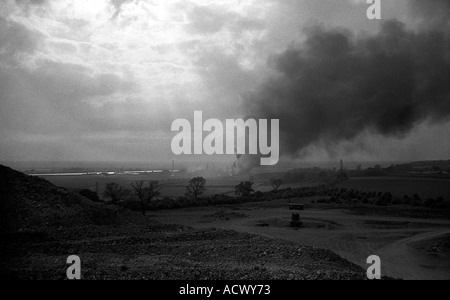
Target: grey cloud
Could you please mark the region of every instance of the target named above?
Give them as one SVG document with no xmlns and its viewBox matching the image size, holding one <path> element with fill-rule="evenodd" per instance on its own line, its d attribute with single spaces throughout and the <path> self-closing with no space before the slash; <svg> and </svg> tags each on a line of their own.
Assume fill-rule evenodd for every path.
<svg viewBox="0 0 450 300">
<path fill-rule="evenodd" d="M 23 25 L 13 21 L 9 21 L 5 19 L 0 17 L 0 56 L 2 59 L 12 57 L 19 53 L 33 53 L 37 48 L 40 44 L 43 39 L 43 35 L 37 32 L 31 30 L 27 28 Z"/>
<path fill-rule="evenodd" d="M 58 51 L 75 54 L 78 50 L 78 48 L 76 44 L 64 41 L 52 41 L 47 44 L 52 46 L 52 48 L 58 49 Z M 80 45 L 82 45 L 81 42 Z"/>
<path fill-rule="evenodd" d="M 114 15 L 113 14 L 113 18 L 116 18 L 120 13 L 123 5 L 130 2 L 134 1 L 136 0 L 111 0 L 111 4 L 115 7 L 116 11 Z"/>
<path fill-rule="evenodd" d="M 148 131 L 161 128 L 161 115 L 154 111 L 148 111 L 148 103 L 143 99 L 133 100 L 131 95 L 139 92 L 139 87 L 131 76 L 125 77 L 110 73 L 99 73 L 88 67 L 78 64 L 57 62 L 46 59 L 35 60 L 34 68 L 25 68 L 17 61 L 22 53 L 32 54 L 47 42 L 44 36 L 27 28 L 20 24 L 0 18 L 0 128 L 11 133 L 54 135 L 81 135 L 87 132 Z M 58 43 L 61 47 L 69 51 L 75 51 L 75 44 L 69 43 Z M 93 105 L 94 98 L 107 102 L 102 105 Z"/>
<path fill-rule="evenodd" d="M 48 0 L 16 0 L 15 2 L 20 5 L 26 5 L 24 6 L 33 5 L 37 5 L 37 6 L 46 4 L 50 1 Z"/>
<path fill-rule="evenodd" d="M 120 10 L 122 5 L 123 5 L 129 2 L 133 1 L 135 0 L 111 0 L 112 5 L 117 9 L 115 10 Z"/>
<path fill-rule="evenodd" d="M 110 95 L 117 91 L 129 91 L 133 89 L 133 83 L 122 79 L 118 76 L 113 74 L 103 74 L 93 75 L 89 68 L 79 65 L 67 63 L 58 63 L 47 60 L 44 60 L 38 63 L 38 68 L 30 74 L 29 82 L 32 87 L 38 93 L 44 93 L 47 98 L 57 101 L 66 102 L 78 101 L 84 99 L 95 96 L 103 96 Z"/>
<path fill-rule="evenodd" d="M 255 19 L 245 18 L 235 13 L 224 11 L 218 8 L 214 8 L 203 6 L 196 6 L 189 11 L 188 16 L 191 23 L 188 26 L 188 31 L 200 34 L 213 34 L 225 28 L 226 28 L 237 34 L 245 31 L 262 30 L 266 24 L 263 21 Z"/>
<path fill-rule="evenodd" d="M 202 110 L 207 114 L 208 112 L 213 113 L 216 118 L 230 117 L 234 118 L 239 117 L 243 117 L 245 113 L 242 108 L 243 96 L 250 90 L 256 87 L 263 77 L 263 73 L 258 73 L 256 70 L 243 68 L 240 64 L 240 52 L 236 51 L 232 54 L 225 53 L 218 49 L 210 49 L 212 50 L 202 52 L 199 58 L 194 62 L 198 73 L 203 79 L 203 81 L 208 91 L 208 103 L 212 104 L 205 107 L 204 103 L 199 103 L 197 107 L 192 107 L 192 109 Z"/>
<path fill-rule="evenodd" d="M 37 63 L 36 69 L 31 70 L 15 67 L 0 67 L 0 129 L 31 134 L 40 134 L 48 136 L 79 136 L 88 133 L 97 133 L 138 132 L 147 133 L 166 128 L 170 129 L 170 110 L 161 103 L 156 103 L 159 109 L 153 109 L 149 106 L 148 99 L 134 98 L 130 95 L 138 93 L 140 87 L 135 84 L 132 78 L 126 78 L 113 74 L 104 73 L 96 74 L 89 68 L 80 65 L 43 60 Z M 105 103 L 97 104 L 92 101 L 99 101 Z"/>
<path fill-rule="evenodd" d="M 191 20 L 189 27 L 190 30 L 194 32 L 203 34 L 208 33 L 214 33 L 221 30 L 225 25 L 227 21 L 227 14 L 223 12 L 216 12 L 209 8 L 205 7 L 196 7 L 190 12 L 189 16 Z"/>
<path fill-rule="evenodd" d="M 16 7 L 21 9 L 26 15 L 29 15 L 32 10 L 35 9 L 42 9 L 46 7 L 52 0 L 15 0 L 14 3 Z"/>
<path fill-rule="evenodd" d="M 248 89 L 250 82 L 254 82 L 254 76 L 253 72 L 244 70 L 238 63 L 238 55 L 228 55 L 218 51 L 210 51 L 203 54 L 201 58 L 196 61 L 196 66 L 197 66 L 211 88 L 233 93 L 234 92 L 239 93 Z"/>
<path fill-rule="evenodd" d="M 133 83 L 114 74 L 92 74 L 92 70 L 79 65 L 58 63 L 46 60 L 38 62 L 36 69 L 30 70 L 14 67 L 0 67 L 0 109 L 2 129 L 14 129 L 37 133 L 72 132 L 78 129 L 96 129 L 88 127 L 104 118 L 95 116 L 97 112 L 89 101 L 92 97 L 109 96 L 123 92 L 129 92 L 136 89 Z"/>
</svg>

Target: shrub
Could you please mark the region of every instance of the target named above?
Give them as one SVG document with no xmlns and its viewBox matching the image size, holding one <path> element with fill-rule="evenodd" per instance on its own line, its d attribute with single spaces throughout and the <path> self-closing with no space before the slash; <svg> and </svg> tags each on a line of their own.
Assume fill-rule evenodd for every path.
<svg viewBox="0 0 450 300">
<path fill-rule="evenodd" d="M 94 202 L 101 202 L 101 200 L 96 192 L 86 189 L 84 189 L 79 192 L 80 195 Z"/>
<path fill-rule="evenodd" d="M 241 183 L 235 187 L 235 194 L 239 195 L 242 197 L 247 197 L 251 195 L 254 191 L 253 187 L 254 183 L 250 181 L 241 182 Z"/>
</svg>

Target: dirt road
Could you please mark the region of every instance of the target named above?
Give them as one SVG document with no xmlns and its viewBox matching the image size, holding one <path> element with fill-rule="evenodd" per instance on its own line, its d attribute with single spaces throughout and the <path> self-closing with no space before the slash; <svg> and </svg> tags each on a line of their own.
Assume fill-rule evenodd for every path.
<svg viewBox="0 0 450 300">
<path fill-rule="evenodd" d="M 423 278 L 434 280 L 450 279 L 450 260 L 428 253 L 424 253 L 424 251 L 419 251 L 412 246 L 413 243 L 430 241 L 436 238 L 442 237 L 450 233 L 450 230 L 444 230 L 442 231 L 421 233 L 408 238 L 397 241 L 384 247 L 378 251 L 379 254 L 385 261 L 390 263 L 385 265 L 385 271 L 393 276 L 401 277 L 413 280 L 419 280 Z"/>
<path fill-rule="evenodd" d="M 450 279 L 450 257 L 445 254 L 435 254 L 431 255 L 424 249 L 417 249 L 412 246 L 413 243 L 435 239 L 450 232 L 450 224 L 449 220 L 416 219 L 385 216 L 363 215 L 357 215 L 345 210 L 323 210 L 315 209 L 303 211 L 301 215 L 305 228 L 298 230 L 289 227 L 290 219 L 292 212 L 285 208 L 262 208 L 245 205 L 241 207 L 231 209 L 219 207 L 164 211 L 154 213 L 153 217 L 158 221 L 164 223 L 175 223 L 187 225 L 197 228 L 215 228 L 230 229 L 242 232 L 261 235 L 266 237 L 279 238 L 319 248 L 329 249 L 352 262 L 366 268 L 366 258 L 371 255 L 377 255 L 381 257 L 383 275 L 396 278 L 411 279 L 439 280 Z"/>
</svg>

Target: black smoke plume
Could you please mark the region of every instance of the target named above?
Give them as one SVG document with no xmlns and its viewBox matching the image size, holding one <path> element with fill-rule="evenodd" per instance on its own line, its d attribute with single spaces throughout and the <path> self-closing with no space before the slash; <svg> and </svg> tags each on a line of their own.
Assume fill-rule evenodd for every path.
<svg viewBox="0 0 450 300">
<path fill-rule="evenodd" d="M 306 29 L 306 39 L 300 46 L 292 46 L 284 52 L 271 58 L 269 62 L 278 75 L 267 80 L 263 86 L 249 98 L 247 110 L 257 118 L 280 119 L 280 127 L 281 154 L 296 157 L 305 147 L 318 143 L 331 146 L 343 141 L 351 141 L 360 134 L 367 131 L 388 136 L 403 136 L 409 132 L 419 123 L 424 121 L 437 122 L 449 119 L 450 113 L 450 0 L 412 0 L 411 15 L 415 17 L 415 27 L 409 28 L 404 24 L 396 20 L 385 21 L 377 34 L 369 36 L 355 36 L 348 31 L 341 29 L 328 29 L 320 27 Z"/>
</svg>

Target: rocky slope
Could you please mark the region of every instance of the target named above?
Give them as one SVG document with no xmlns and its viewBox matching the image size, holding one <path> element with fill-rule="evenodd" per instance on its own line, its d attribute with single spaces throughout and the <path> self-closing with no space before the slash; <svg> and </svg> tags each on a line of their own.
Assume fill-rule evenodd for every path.
<svg viewBox="0 0 450 300">
<path fill-rule="evenodd" d="M 79 195 L 70 192 L 65 189 L 57 187 L 45 180 L 37 177 L 29 176 L 0 165 L 0 233 L 9 233 L 29 231 L 44 231 L 48 229 L 61 227 L 65 228 L 99 224 L 111 224 L 119 222 L 117 214 L 117 209 L 94 203 Z"/>
</svg>

